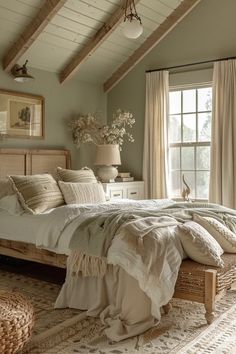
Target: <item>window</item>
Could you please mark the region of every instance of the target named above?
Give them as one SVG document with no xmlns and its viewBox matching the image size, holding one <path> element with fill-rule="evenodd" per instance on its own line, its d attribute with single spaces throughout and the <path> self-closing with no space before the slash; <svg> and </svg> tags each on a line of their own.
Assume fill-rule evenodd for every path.
<svg viewBox="0 0 236 354">
<path fill-rule="evenodd" d="M 212 87 L 203 87 L 172 91 L 169 94 L 169 117 L 168 121 L 169 171 L 169 181 L 170 197 L 175 198 L 180 198 L 183 186 L 182 177 L 184 174 L 185 179 L 191 190 L 190 197 L 194 199 L 208 199 L 209 181 L 210 159 L 211 120 L 212 112 Z"/>
</svg>

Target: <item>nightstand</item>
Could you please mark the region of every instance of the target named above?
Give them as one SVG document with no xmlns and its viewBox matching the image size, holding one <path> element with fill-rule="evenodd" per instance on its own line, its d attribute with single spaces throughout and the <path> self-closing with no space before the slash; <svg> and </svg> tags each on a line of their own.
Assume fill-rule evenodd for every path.
<svg viewBox="0 0 236 354">
<path fill-rule="evenodd" d="M 121 198 L 136 199 L 144 199 L 144 182 L 142 181 L 133 181 L 131 182 L 120 182 L 106 183 L 102 183 L 105 193 L 111 198 L 116 198 L 123 199 Z"/>
</svg>

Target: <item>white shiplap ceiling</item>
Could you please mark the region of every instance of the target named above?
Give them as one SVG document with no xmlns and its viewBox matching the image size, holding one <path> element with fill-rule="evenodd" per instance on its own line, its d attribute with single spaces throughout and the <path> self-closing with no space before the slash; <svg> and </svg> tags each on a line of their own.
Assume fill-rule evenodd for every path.
<svg viewBox="0 0 236 354">
<path fill-rule="evenodd" d="M 42 32 L 22 56 L 18 61 L 21 65 L 27 58 L 29 61 L 29 66 L 53 72 L 60 73 L 73 58 L 86 46 L 87 42 L 93 38 L 98 30 L 103 27 L 115 11 L 125 4 L 123 0 L 67 0 L 64 4 L 47 25 Z M 75 77 L 81 80 L 98 84 L 104 84 L 112 75 L 148 38 L 174 11 L 185 0 L 140 0 L 135 7 L 142 20 L 144 30 L 142 35 L 138 39 L 134 40 L 125 38 L 122 32 L 123 24 L 123 20 L 115 29 L 81 65 L 75 75 Z M 0 55 L 2 59 L 27 26 L 36 16 L 40 8 L 47 4 L 51 0 L 0 0 Z M 194 3 L 199 2 L 195 0 Z"/>
</svg>

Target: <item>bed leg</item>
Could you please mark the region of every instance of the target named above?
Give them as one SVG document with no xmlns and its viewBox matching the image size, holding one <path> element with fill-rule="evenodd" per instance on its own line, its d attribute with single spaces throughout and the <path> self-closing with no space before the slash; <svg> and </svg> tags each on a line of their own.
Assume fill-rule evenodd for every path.
<svg viewBox="0 0 236 354">
<path fill-rule="evenodd" d="M 163 309 L 165 314 L 167 314 L 171 311 L 172 307 L 172 305 L 169 301 L 167 304 L 162 306 Z"/>
<path fill-rule="evenodd" d="M 214 314 L 215 306 L 216 286 L 216 277 L 217 271 L 215 270 L 211 270 L 211 269 L 205 271 L 205 310 L 206 310 L 205 317 L 208 324 L 210 324 L 214 321 L 215 317 L 215 312 Z"/>
</svg>

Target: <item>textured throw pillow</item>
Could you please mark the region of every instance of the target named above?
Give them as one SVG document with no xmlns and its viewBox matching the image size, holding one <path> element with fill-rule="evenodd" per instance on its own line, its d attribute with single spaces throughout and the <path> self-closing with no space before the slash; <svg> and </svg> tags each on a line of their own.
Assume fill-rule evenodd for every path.
<svg viewBox="0 0 236 354">
<path fill-rule="evenodd" d="M 223 255 L 223 250 L 216 240 L 200 225 L 193 221 L 188 221 L 183 224 L 178 226 L 180 233 L 179 235 L 184 249 L 188 256 L 195 261 L 203 264 L 222 267 L 224 263 L 221 258 L 222 253 Z"/>
<path fill-rule="evenodd" d="M 6 196 L 7 196 L 15 194 L 14 190 L 13 190 L 11 182 L 10 183 L 9 179 L 5 178 L 0 178 L 0 199 Z"/>
<path fill-rule="evenodd" d="M 194 221 L 195 221 L 207 230 L 221 246 L 225 252 L 232 253 L 236 253 L 236 234 L 234 233 L 230 230 L 224 225 L 216 219 L 211 217 L 202 217 L 198 215 L 194 214 Z"/>
<path fill-rule="evenodd" d="M 59 188 L 56 182 L 51 175 L 47 174 L 40 175 L 32 175 L 22 176 L 18 175 L 12 176 L 8 176 L 12 183 L 13 188 L 16 192 L 21 203 L 24 209 L 31 213 L 35 214 L 40 213 L 48 209 L 56 207 L 64 203 L 63 197 Z"/>
<path fill-rule="evenodd" d="M 63 195 L 66 202 L 66 204 L 83 204 L 87 203 L 91 204 L 100 203 L 106 202 L 105 194 L 102 185 L 99 183 L 71 183 L 59 181 L 58 183 L 62 192 Z"/>
<path fill-rule="evenodd" d="M 93 171 L 92 170 L 88 168 L 84 168 L 79 170 L 74 170 L 64 169 L 60 167 L 58 167 L 57 170 L 57 174 L 59 178 L 59 180 L 66 182 L 81 183 L 97 183 L 97 181 Z"/>
</svg>

